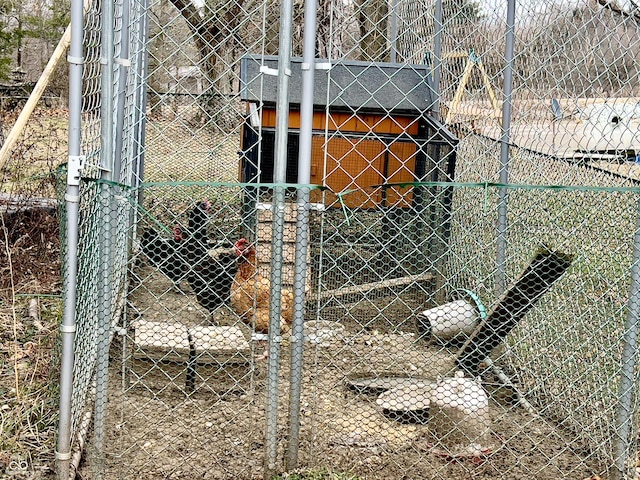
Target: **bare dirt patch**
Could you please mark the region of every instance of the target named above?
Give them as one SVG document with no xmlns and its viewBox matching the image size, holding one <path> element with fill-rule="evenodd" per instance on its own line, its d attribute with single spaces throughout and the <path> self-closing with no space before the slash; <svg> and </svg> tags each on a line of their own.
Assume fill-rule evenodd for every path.
<svg viewBox="0 0 640 480">
<path fill-rule="evenodd" d="M 346 472 L 358 479 L 487 478 L 530 478 L 533 473 L 536 479 L 587 478 L 599 469 L 597 464 L 586 459 L 588 453 L 544 418 L 531 415 L 522 408 L 493 399 L 490 403 L 494 449 L 485 457 L 471 461 L 443 456 L 432 450 L 437 441 L 424 424 L 397 421 L 384 416 L 374 395 L 355 392 L 347 387 L 346 380 L 358 374 L 380 375 L 411 372 L 415 377 L 434 378 L 450 370 L 453 359 L 451 352 L 418 339 L 414 332 L 394 330 L 375 317 L 384 305 L 387 318 L 405 318 L 419 300 L 409 293 L 395 299 L 381 298 L 348 306 L 332 307 L 331 318 L 337 318 L 342 307 L 345 329 L 340 335 L 318 344 L 306 343 L 303 361 L 299 465 L 306 473 L 297 478 L 325 478 L 314 476 L 321 471 Z M 164 478 L 258 479 L 264 476 L 266 399 L 269 385 L 266 363 L 254 361 L 253 353 L 242 354 L 235 362 L 219 366 L 197 365 L 196 391 L 188 391 L 185 385 L 187 365 L 184 361 L 163 361 L 122 356 L 121 344 L 112 353 L 105 457 L 105 479 L 136 478 L 142 480 Z M 131 307 L 138 317 L 156 321 L 179 321 L 189 325 L 205 324 L 209 321 L 189 292 L 182 294 L 172 291 L 169 281 L 148 267 L 140 268 L 145 285 L 130 297 Z M 282 343 L 278 388 L 277 462 L 286 458 L 291 364 L 290 343 Z M 90 445 L 86 462 L 81 469 L 82 478 L 93 478 L 92 472 L 100 463 Z M 232 314 L 223 310 L 216 318 L 220 324 L 238 324 Z M 135 352 L 135 332 L 130 331 L 124 351 Z"/>
</svg>

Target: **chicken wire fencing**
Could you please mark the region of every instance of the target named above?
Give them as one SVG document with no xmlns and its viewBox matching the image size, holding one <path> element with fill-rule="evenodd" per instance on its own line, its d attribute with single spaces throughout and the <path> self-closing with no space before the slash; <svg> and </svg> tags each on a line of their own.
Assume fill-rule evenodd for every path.
<svg viewBox="0 0 640 480">
<path fill-rule="evenodd" d="M 74 13 L 84 8 L 82 36 L 75 35 L 69 56 L 72 84 L 70 150 L 65 199 L 65 306 L 60 428 L 57 451 L 59 478 L 286 478 L 376 478 L 637 478 L 637 394 L 639 159 L 638 53 L 640 12 L 634 2 L 532 2 L 359 0 L 355 2 L 123 1 L 74 3 Z"/>
</svg>

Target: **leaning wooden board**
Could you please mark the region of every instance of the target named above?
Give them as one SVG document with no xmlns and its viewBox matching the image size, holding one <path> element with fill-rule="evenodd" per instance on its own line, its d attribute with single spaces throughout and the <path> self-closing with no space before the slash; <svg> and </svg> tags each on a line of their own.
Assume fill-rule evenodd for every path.
<svg viewBox="0 0 640 480">
<path fill-rule="evenodd" d="M 511 287 L 507 289 L 484 320 L 477 327 L 458 352 L 455 365 L 474 377 L 479 374 L 479 365 L 501 342 L 550 287 L 560 278 L 573 262 L 573 255 L 543 250 L 538 251 L 531 263 L 527 266 Z"/>
</svg>

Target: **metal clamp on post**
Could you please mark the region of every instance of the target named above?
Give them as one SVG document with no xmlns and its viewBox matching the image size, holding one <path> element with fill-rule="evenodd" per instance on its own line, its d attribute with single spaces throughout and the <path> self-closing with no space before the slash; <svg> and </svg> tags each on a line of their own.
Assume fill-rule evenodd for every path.
<svg viewBox="0 0 640 480">
<path fill-rule="evenodd" d="M 316 63 L 315 64 L 315 69 L 318 70 L 330 70 L 332 66 L 330 62 L 318 62 Z"/>
<path fill-rule="evenodd" d="M 68 55 L 67 58 L 68 63 L 77 65 L 81 65 L 84 64 L 84 58 L 82 57 L 77 57 L 70 55 Z"/>
<path fill-rule="evenodd" d="M 271 68 L 265 65 L 261 65 L 259 71 L 262 73 L 266 75 L 276 76 L 280 73 L 278 69 Z M 285 75 L 291 77 L 292 73 L 291 69 L 287 68 L 285 68 L 284 73 Z"/>
<path fill-rule="evenodd" d="M 66 452 L 64 453 L 56 451 L 55 454 L 55 455 L 56 460 L 63 460 L 61 461 L 70 460 L 72 457 L 72 453 L 70 452 Z"/>
<path fill-rule="evenodd" d="M 115 58 L 114 62 L 125 67 L 130 67 L 131 65 L 131 60 L 127 58 Z"/>
<path fill-rule="evenodd" d="M 76 331 L 76 325 L 64 325 L 64 324 L 60 326 L 60 329 L 61 333 L 75 333 Z"/>
<path fill-rule="evenodd" d="M 84 155 L 76 156 L 69 155 L 68 160 L 68 166 L 67 185 L 80 186 L 81 174 L 86 158 Z"/>
<path fill-rule="evenodd" d="M 127 330 L 125 329 L 127 328 L 115 326 L 117 327 L 113 327 L 113 332 L 117 335 L 122 336 L 126 336 L 127 334 Z"/>
<path fill-rule="evenodd" d="M 271 68 L 265 65 L 261 65 L 259 71 L 262 73 L 266 75 L 277 76 L 278 74 L 278 70 L 273 68 Z"/>
</svg>

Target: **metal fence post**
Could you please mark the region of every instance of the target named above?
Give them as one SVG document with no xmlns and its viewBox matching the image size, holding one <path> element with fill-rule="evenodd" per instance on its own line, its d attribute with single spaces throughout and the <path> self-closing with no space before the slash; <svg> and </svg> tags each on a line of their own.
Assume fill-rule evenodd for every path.
<svg viewBox="0 0 640 480">
<path fill-rule="evenodd" d="M 291 74 L 290 63 L 292 43 L 293 4 L 292 0 L 283 0 L 280 10 L 280 20 L 276 117 L 274 172 L 273 224 L 272 243 L 273 247 L 271 262 L 271 295 L 267 377 L 268 381 L 267 390 L 265 479 L 269 478 L 275 473 L 277 456 L 278 380 L 281 335 L 280 328 L 282 282 L 283 238 L 285 211 L 285 187 L 286 179 L 289 114 L 289 79 Z"/>
<path fill-rule="evenodd" d="M 134 137 L 132 142 L 133 146 L 132 151 L 132 174 L 131 185 L 134 190 L 138 188 L 143 181 L 145 176 L 144 167 L 145 151 L 146 119 L 147 94 L 147 84 L 146 80 L 148 72 L 148 49 L 144 47 L 148 44 L 149 28 L 149 0 L 143 0 L 139 5 L 139 14 L 136 50 L 144 53 L 138 53 L 139 58 L 136 67 L 136 83 L 134 97 L 134 104 L 141 106 L 135 109 L 134 114 Z M 143 189 L 137 191 L 137 202 L 142 204 L 143 198 Z"/>
<path fill-rule="evenodd" d="M 615 430 L 616 434 L 613 455 L 615 463 L 612 480 L 623 480 L 631 469 L 633 474 L 627 478 L 633 478 L 635 462 L 632 466 L 628 464 L 631 443 L 629 434 L 634 413 L 632 407 L 635 391 L 637 387 L 636 373 L 638 338 L 638 332 L 640 324 L 640 201 L 638 207 L 638 217 L 634 240 L 633 263 L 631 269 L 631 284 L 628 303 L 628 312 L 624 326 L 623 349 L 621 360 L 619 395 L 616 413 Z"/>
<path fill-rule="evenodd" d="M 390 62 L 395 63 L 397 62 L 398 44 L 398 0 L 392 0 L 391 4 L 390 37 Z M 305 27 L 305 43 L 308 31 Z M 305 13 L 305 23 L 307 21 Z M 305 8 L 306 10 L 306 3 Z"/>
<path fill-rule="evenodd" d="M 306 0 L 305 11 L 302 81 L 298 167 L 297 215 L 294 281 L 294 312 L 291 339 L 290 407 L 289 411 L 290 431 L 286 466 L 288 470 L 296 467 L 298 459 L 303 359 L 306 265 L 308 248 L 309 214 L 309 188 L 305 186 L 310 183 L 312 144 L 315 68 L 316 12 L 317 4 L 316 0 Z"/>
<path fill-rule="evenodd" d="M 434 95 L 434 103 L 432 107 L 432 114 L 436 120 L 440 120 L 440 101 L 441 89 L 442 59 L 442 36 L 443 32 L 442 5 L 442 0 L 436 0 L 434 14 L 434 48 L 432 66 L 432 72 Z"/>
<path fill-rule="evenodd" d="M 83 162 L 81 154 L 81 125 L 83 58 L 83 0 L 71 0 L 71 40 L 68 57 L 69 67 L 69 124 L 68 145 L 69 157 L 66 196 L 66 250 L 64 284 L 64 309 L 61 327 L 61 364 L 58 436 L 56 450 L 57 474 L 59 480 L 68 480 L 70 475 L 73 379 L 74 357 L 74 347 L 76 324 L 76 317 L 78 226 L 79 215 L 80 173 Z"/>
<path fill-rule="evenodd" d="M 504 94 L 504 100 L 502 114 L 502 126 L 500 142 L 500 183 L 504 185 L 509 181 L 510 145 L 513 79 L 515 14 L 515 0 L 508 0 L 507 10 L 505 44 Z M 498 216 L 497 223 L 497 246 L 496 269 L 496 295 L 499 296 L 506 288 L 505 268 L 507 243 L 506 239 L 508 206 L 508 194 L 507 187 L 503 186 L 499 190 Z"/>
<path fill-rule="evenodd" d="M 119 57 L 116 61 L 118 65 L 117 95 L 116 108 L 115 131 L 115 140 L 113 178 L 115 182 L 120 182 L 121 170 L 122 164 L 124 125 L 125 103 L 126 98 L 128 73 L 130 66 L 129 49 L 129 33 L 130 11 L 130 4 L 129 0 L 123 0 L 121 22 L 120 50 Z"/>
<path fill-rule="evenodd" d="M 96 353 L 96 370 L 95 374 L 96 392 L 94 423 L 94 443 L 97 467 L 96 476 L 102 478 L 104 459 L 104 443 L 108 380 L 108 363 L 111 317 L 113 303 L 112 260 L 113 238 L 115 225 L 112 210 L 113 186 L 104 182 L 100 187 L 98 196 L 101 207 L 102 222 L 99 243 L 100 258 L 99 287 L 101 297 L 96 314 L 98 327 Z M 114 6 L 112 2 L 102 2 L 101 95 L 101 179 L 111 181 L 114 177 L 113 98 L 114 86 L 113 82 L 114 66 Z"/>
</svg>

